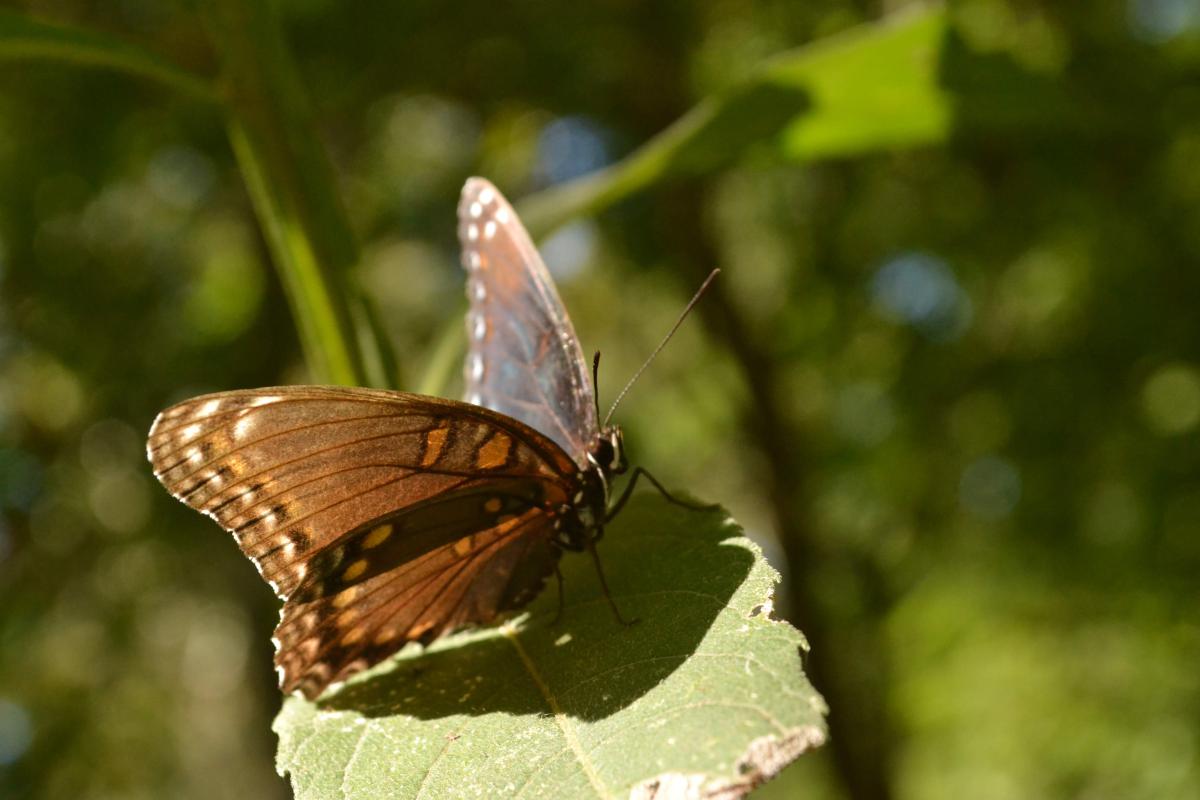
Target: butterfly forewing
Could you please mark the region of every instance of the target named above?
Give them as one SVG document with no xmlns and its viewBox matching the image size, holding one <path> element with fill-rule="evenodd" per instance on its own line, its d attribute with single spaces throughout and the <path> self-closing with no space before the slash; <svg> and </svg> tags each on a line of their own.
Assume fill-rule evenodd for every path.
<svg viewBox="0 0 1200 800">
<path fill-rule="evenodd" d="M 157 476 L 176 497 L 212 517 L 233 533 L 239 545 L 286 603 L 280 628 L 278 659 L 285 688 L 299 686 L 315 694 L 337 676 L 387 655 L 406 641 L 493 618 L 506 598 L 540 583 L 554 563 L 536 557 L 542 571 L 518 572 L 505 554 L 549 549 L 551 521 L 546 511 L 570 500 L 575 462 L 554 443 L 515 420 L 466 404 L 401 393 L 327 387 L 281 387 L 203 396 L 172 407 L 158 417 L 148 439 L 148 452 Z M 513 575 L 523 576 L 530 587 L 513 585 Z M 294 632 L 308 624 L 303 638 Z"/>
<path fill-rule="evenodd" d="M 510 205 L 488 180 L 472 177 L 463 188 L 458 213 L 463 265 L 468 273 L 467 292 L 471 307 L 467 317 L 468 353 L 464 372 L 467 401 L 509 415 L 546 434 L 583 465 L 586 452 L 598 435 L 593 391 L 580 344 L 544 263 Z"/>
</svg>

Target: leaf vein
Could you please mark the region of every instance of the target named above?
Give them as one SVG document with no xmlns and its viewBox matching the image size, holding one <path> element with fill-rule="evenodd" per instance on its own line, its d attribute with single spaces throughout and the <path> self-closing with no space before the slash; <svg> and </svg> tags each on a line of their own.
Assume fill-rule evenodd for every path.
<svg viewBox="0 0 1200 800">
<path fill-rule="evenodd" d="M 570 725 L 554 694 L 544 680 L 528 653 L 520 643 L 515 630 L 505 627 L 504 634 L 516 651 L 523 664 L 545 699 L 553 714 L 554 719 L 588 779 L 598 796 L 604 798 L 611 797 L 578 739 L 574 728 Z"/>
</svg>

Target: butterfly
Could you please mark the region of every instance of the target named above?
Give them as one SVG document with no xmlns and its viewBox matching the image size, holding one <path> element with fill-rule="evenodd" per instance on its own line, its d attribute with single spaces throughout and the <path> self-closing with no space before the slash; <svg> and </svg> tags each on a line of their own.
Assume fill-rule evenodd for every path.
<svg viewBox="0 0 1200 800">
<path fill-rule="evenodd" d="M 281 689 L 313 698 L 413 641 L 426 642 L 459 628 L 485 624 L 528 603 L 542 590 L 564 551 L 590 551 L 611 604 L 594 544 L 643 474 L 674 501 L 654 478 L 638 467 L 620 497 L 614 500 L 613 479 L 629 470 L 620 428 L 599 421 L 592 374 L 551 277 L 513 208 L 489 181 L 472 177 L 464 187 L 458 209 L 458 228 L 470 306 L 466 321 L 469 345 L 464 371 L 466 403 L 403 392 L 327 386 L 295 386 L 224 392 L 193 398 L 163 411 L 152 424 L 146 449 L 156 477 L 177 498 L 224 526 L 284 603 L 273 639 Z"/>
</svg>

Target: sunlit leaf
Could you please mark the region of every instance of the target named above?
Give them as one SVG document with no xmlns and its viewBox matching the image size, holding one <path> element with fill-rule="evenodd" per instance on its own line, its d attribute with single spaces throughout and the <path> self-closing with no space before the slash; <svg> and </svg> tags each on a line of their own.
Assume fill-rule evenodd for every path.
<svg viewBox="0 0 1200 800">
<path fill-rule="evenodd" d="M 849 155 L 883 149 L 891 149 L 944 140 L 953 120 L 951 98 L 939 83 L 939 62 L 947 24 L 943 10 L 907 15 L 860 28 L 779 58 L 764 71 L 764 81 L 804 89 L 812 102 L 811 109 L 791 122 L 782 135 L 782 150 L 789 157 L 807 159 Z"/>
<path fill-rule="evenodd" d="M 800 661 L 807 644 L 795 628 L 771 618 L 771 595 L 778 576 L 735 524 L 721 513 L 688 512 L 652 496 L 641 496 L 614 524 L 600 547 L 618 605 L 641 621 L 628 629 L 617 626 L 600 592 L 592 565 L 584 556 L 563 561 L 567 606 L 557 625 L 554 587 L 509 624 L 450 637 L 422 651 L 412 649 L 315 703 L 289 697 L 274 726 L 280 737 L 277 769 L 290 775 L 297 799 L 481 796 L 566 797 L 663 797 L 687 787 L 732 798 L 743 794 L 825 739 L 824 703 L 806 679 Z"/>
<path fill-rule="evenodd" d="M 859 26 L 837 37 L 793 50 L 767 60 L 751 79 L 720 95 L 707 98 L 651 141 L 614 166 L 539 193 L 520 205 L 522 217 L 537 236 L 577 215 L 592 213 L 671 175 L 711 171 L 744 156 L 752 146 L 778 142 L 785 156 L 809 158 L 848 155 L 884 147 L 900 147 L 945 136 L 952 110 L 937 81 L 938 48 L 946 28 L 945 12 L 938 7 Z"/>
</svg>

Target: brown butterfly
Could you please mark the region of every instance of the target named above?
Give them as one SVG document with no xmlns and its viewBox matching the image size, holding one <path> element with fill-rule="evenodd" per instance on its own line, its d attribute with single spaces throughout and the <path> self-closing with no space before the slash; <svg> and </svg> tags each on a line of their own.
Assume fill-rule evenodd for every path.
<svg viewBox="0 0 1200 800">
<path fill-rule="evenodd" d="M 150 430 L 147 451 L 157 477 L 173 495 L 227 528 L 284 603 L 274 640 L 281 689 L 314 698 L 331 685 L 386 658 L 409 641 L 427 642 L 457 628 L 491 622 L 499 613 L 521 607 L 540 592 L 564 549 L 594 553 L 605 524 L 623 505 L 643 471 L 637 468 L 624 492 L 612 505 L 612 478 L 627 471 L 620 428 L 599 422 L 594 391 L 580 345 L 546 268 L 511 206 L 488 181 L 474 177 L 465 184 L 458 211 L 463 264 L 468 273 L 467 403 L 407 393 L 353 388 L 298 386 L 226 392 L 191 399 L 161 412 Z"/>
</svg>

